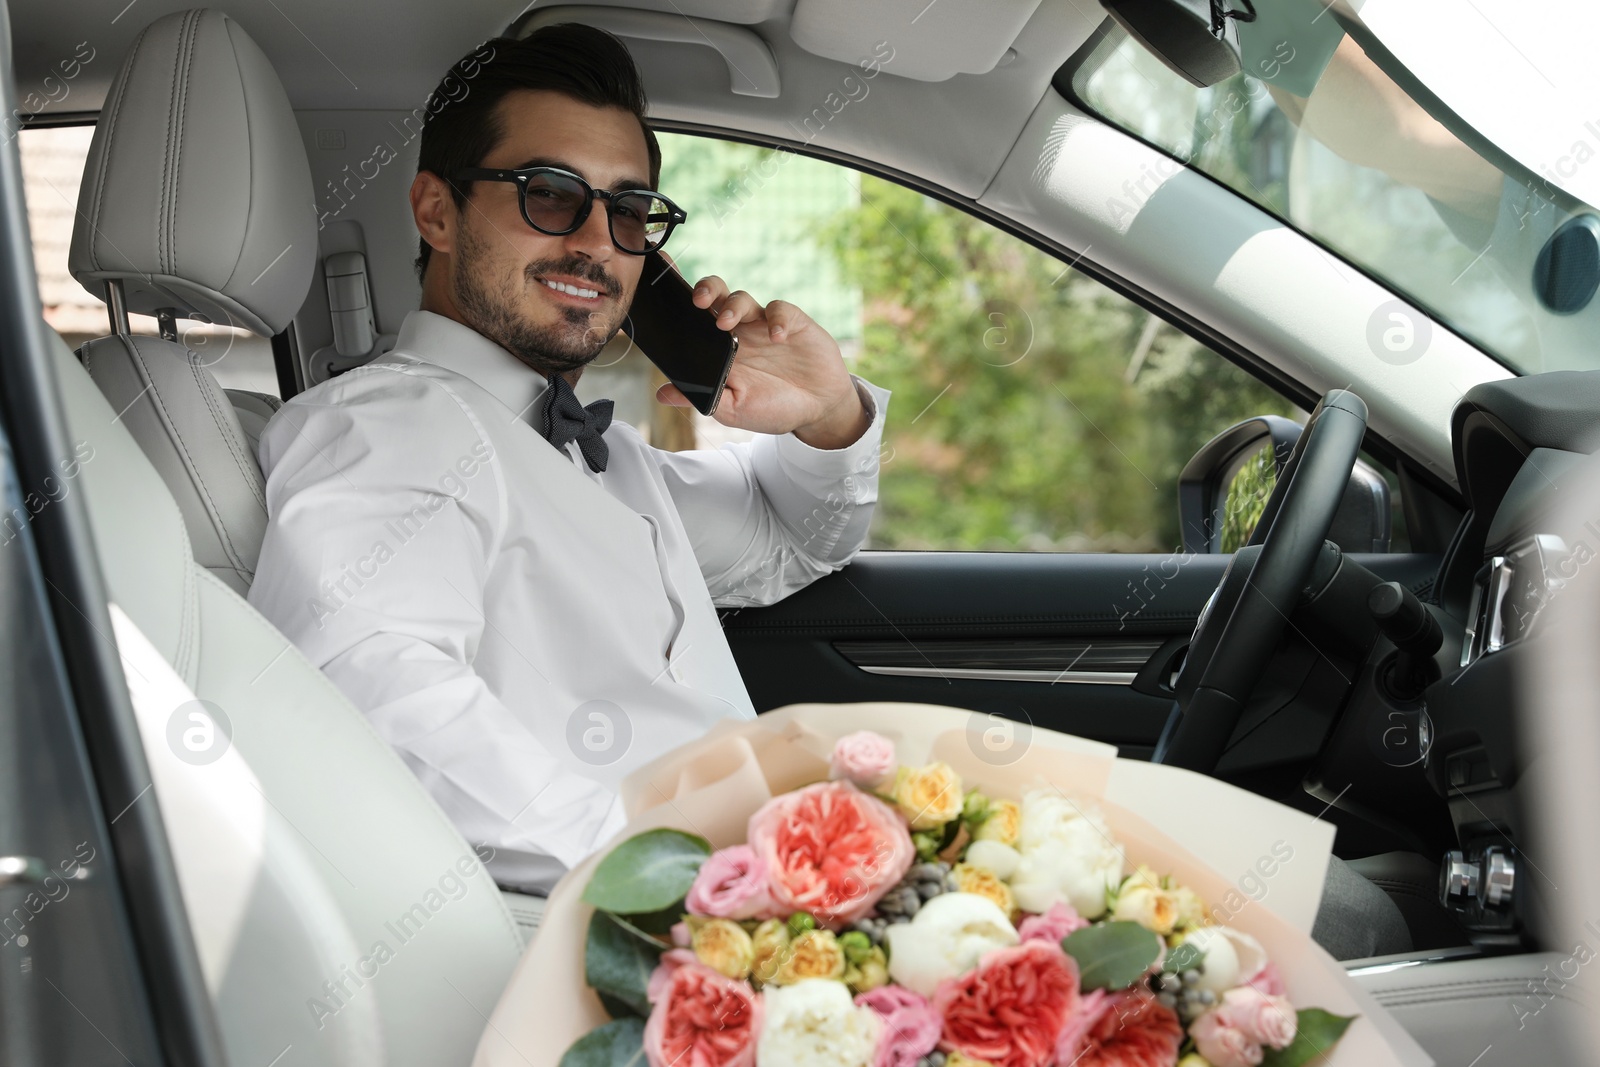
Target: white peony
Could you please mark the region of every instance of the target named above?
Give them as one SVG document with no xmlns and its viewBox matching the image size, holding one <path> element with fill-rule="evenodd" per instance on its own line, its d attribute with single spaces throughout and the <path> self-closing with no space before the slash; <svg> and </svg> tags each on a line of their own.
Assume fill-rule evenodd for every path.
<svg viewBox="0 0 1600 1067">
<path fill-rule="evenodd" d="M 1204 953 L 1198 987 L 1220 994 L 1257 975 L 1268 962 L 1267 954 L 1259 941 L 1249 935 L 1224 926 L 1205 926 L 1193 929 L 1184 935 L 1183 943 L 1193 945 Z"/>
<path fill-rule="evenodd" d="M 975 894 L 948 891 L 923 903 L 911 922 L 890 925 L 884 935 L 889 953 L 888 972 L 894 982 L 930 998 L 939 982 L 971 970 L 982 956 L 993 949 L 1017 944 L 1020 938 L 1005 913 L 991 899 Z"/>
<path fill-rule="evenodd" d="M 1077 804 L 1056 791 L 1032 791 L 1023 797 L 1019 843 L 1020 861 L 1010 883 L 1018 906 L 1028 912 L 1044 913 L 1055 903 L 1066 901 L 1085 919 L 1096 919 L 1106 911 L 1106 892 L 1120 885 L 1124 860 L 1122 847 L 1115 842 L 1097 809 Z"/>
<path fill-rule="evenodd" d="M 855 1005 L 846 984 L 826 978 L 810 978 L 785 986 L 768 986 L 763 990 L 764 1020 L 756 1051 L 756 1067 L 872 1067 L 882 1024 L 876 1011 Z"/>
<path fill-rule="evenodd" d="M 963 861 L 972 866 L 989 871 L 1003 881 L 1008 881 L 1014 874 L 1021 860 L 1020 853 L 1014 848 L 997 840 L 984 840 L 980 839 L 969 845 Z"/>
</svg>

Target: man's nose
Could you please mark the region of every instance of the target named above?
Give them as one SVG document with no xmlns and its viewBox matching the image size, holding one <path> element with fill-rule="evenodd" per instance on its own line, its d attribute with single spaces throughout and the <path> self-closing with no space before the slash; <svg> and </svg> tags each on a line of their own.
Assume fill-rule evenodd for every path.
<svg viewBox="0 0 1600 1067">
<path fill-rule="evenodd" d="M 605 201 L 596 199 L 584 223 L 579 228 L 565 238 L 567 248 L 571 252 L 599 262 L 606 262 L 616 253 L 610 234 L 608 207 Z"/>
</svg>

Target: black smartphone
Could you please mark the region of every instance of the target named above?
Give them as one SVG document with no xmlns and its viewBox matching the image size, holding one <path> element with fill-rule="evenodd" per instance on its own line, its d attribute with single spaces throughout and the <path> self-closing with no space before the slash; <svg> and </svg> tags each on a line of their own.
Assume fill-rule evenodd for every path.
<svg viewBox="0 0 1600 1067">
<path fill-rule="evenodd" d="M 737 350 L 737 337 L 717 326 L 713 314 L 692 304 L 692 285 L 658 252 L 646 253 L 639 286 L 622 329 L 643 352 L 703 415 L 712 415 L 720 399 Z"/>
</svg>

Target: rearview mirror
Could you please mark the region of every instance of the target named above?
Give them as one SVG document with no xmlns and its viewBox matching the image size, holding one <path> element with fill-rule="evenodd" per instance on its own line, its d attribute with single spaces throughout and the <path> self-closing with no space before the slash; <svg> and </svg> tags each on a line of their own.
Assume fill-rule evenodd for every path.
<svg viewBox="0 0 1600 1067">
<path fill-rule="evenodd" d="M 1100 0 L 1106 11 L 1130 36 L 1167 66 L 1195 86 L 1203 88 L 1218 84 L 1239 73 L 1242 63 L 1236 36 L 1229 25 L 1229 20 L 1254 21 L 1256 13 L 1248 0 L 1241 0 L 1244 11 L 1229 10 L 1227 0 Z"/>
<path fill-rule="evenodd" d="M 1180 473 L 1178 489 L 1183 548 L 1188 553 L 1228 553 L 1257 542 L 1255 528 L 1302 431 L 1301 425 L 1280 416 L 1258 416 L 1231 426 L 1201 448 Z M 1347 552 L 1388 552 L 1391 538 L 1391 502 L 1388 484 L 1379 472 L 1365 461 L 1358 459 L 1327 538 Z"/>
</svg>

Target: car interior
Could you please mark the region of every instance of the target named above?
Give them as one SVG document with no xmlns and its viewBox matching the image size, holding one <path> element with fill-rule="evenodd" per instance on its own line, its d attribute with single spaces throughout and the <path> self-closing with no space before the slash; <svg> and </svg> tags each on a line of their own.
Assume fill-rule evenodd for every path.
<svg viewBox="0 0 1600 1067">
<path fill-rule="evenodd" d="M 1469 1063 L 1496 1044 L 1529 1062 L 1564 1062 L 1586 1003 L 1548 978 L 1572 953 L 1554 922 L 1527 795 L 1537 752 L 1518 722 L 1541 639 L 1537 610 L 1571 550 L 1548 520 L 1600 443 L 1600 371 L 1519 372 L 1440 320 L 1418 361 L 1375 360 L 1367 347 L 1372 310 L 1407 295 L 1279 216 L 1085 106 L 1073 72 L 1125 29 L 1087 0 L 846 4 L 840 0 L 599 0 L 557 5 L 247 2 L 192 9 L 162 0 L 106 7 L 13 0 L 6 18 L 12 143 L 36 130 L 93 126 L 65 267 L 107 309 L 104 329 L 73 348 L 41 320 L 17 150 L 0 158 L 6 251 L 0 281 L 6 507 L 30 513 L 1 554 L 6 699 L 0 702 L 0 910 L 51 875 L 62 892 L 0 947 L 0 1061 L 22 1063 L 128 1063 L 465 1064 L 538 921 L 526 898 L 498 888 L 410 770 L 323 675 L 246 602 L 268 518 L 256 440 L 284 399 L 384 352 L 417 299 L 415 230 L 405 208 L 423 107 L 445 69 L 485 40 L 577 20 L 617 33 L 638 61 L 659 131 L 796 152 L 908 187 L 1028 243 L 1218 353 L 1309 418 L 1255 417 L 1216 433 L 1177 478 L 1182 547 L 1172 552 L 870 550 L 780 604 L 726 610 L 723 626 L 758 711 L 808 701 L 902 701 L 950 705 L 1116 744 L 1124 757 L 1162 760 L 1214 775 L 1337 825 L 1336 853 L 1397 901 L 1414 951 L 1346 965 L 1439 1063 Z M 216 356 L 197 356 L 181 323 L 224 325 L 270 354 L 274 389 L 224 383 Z M 203 776 L 170 743 L 166 709 L 188 698 L 222 711 L 232 746 Z M 1247 543 L 1223 546 L 1230 487 L 1263 447 L 1277 482 Z M 94 52 L 66 93 L 30 106 L 35 95 L 85 41 Z M 1158 174 L 1126 213 L 1107 208 L 1139 174 Z"/>
</svg>

